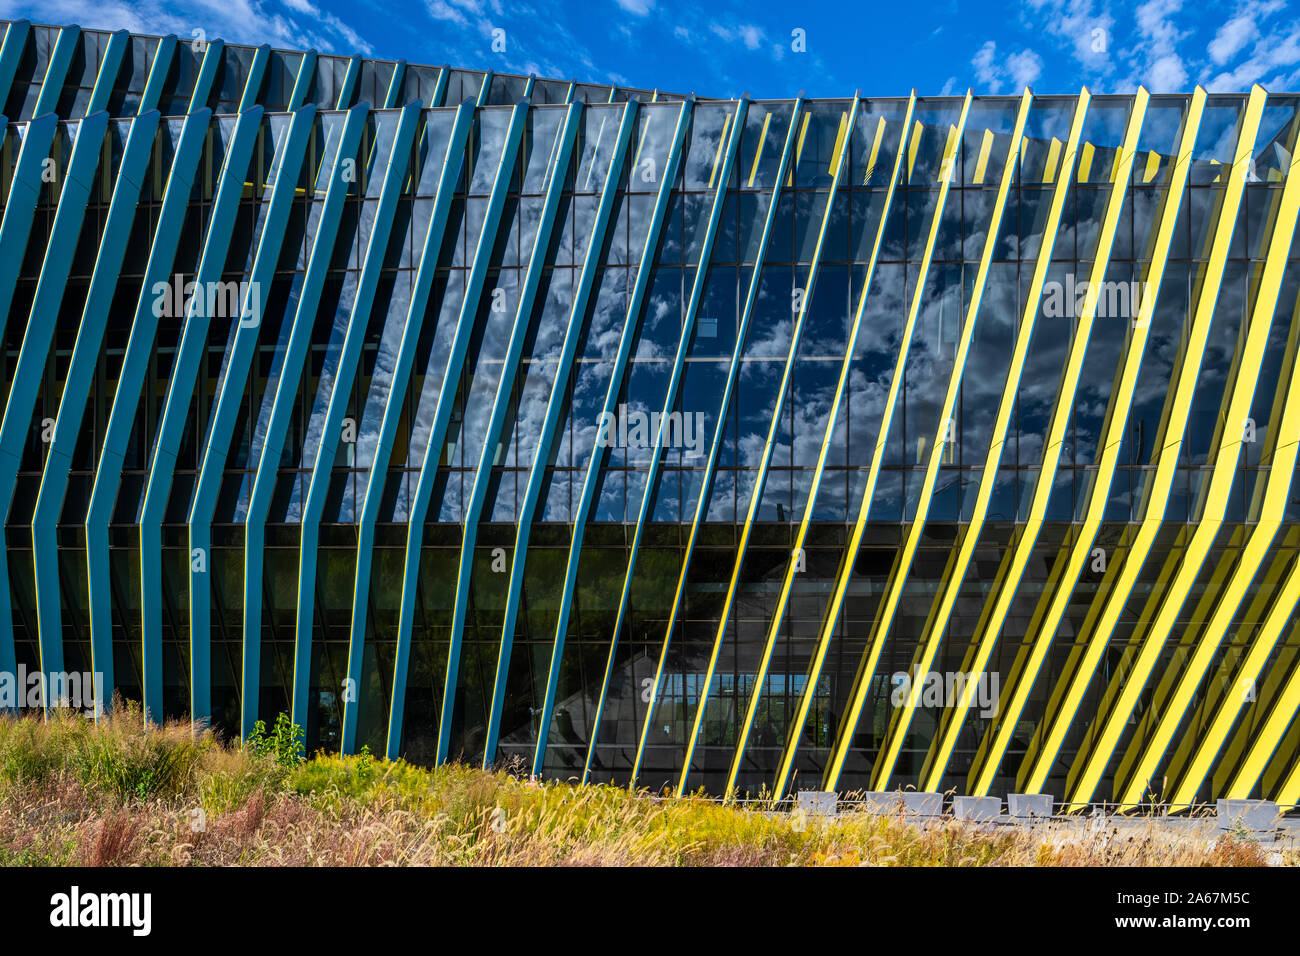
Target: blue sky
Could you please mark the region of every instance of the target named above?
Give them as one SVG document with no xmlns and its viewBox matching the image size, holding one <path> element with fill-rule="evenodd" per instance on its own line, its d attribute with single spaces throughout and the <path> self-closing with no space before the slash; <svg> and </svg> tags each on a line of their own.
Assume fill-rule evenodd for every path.
<svg viewBox="0 0 1300 956">
<path fill-rule="evenodd" d="M 389 58 L 643 87 L 712 96 L 788 97 L 803 89 L 809 96 L 884 95 L 958 93 L 1009 93 L 1029 84 L 1037 93 L 1074 92 L 1085 83 L 1095 92 L 1131 92 L 1139 82 L 1153 92 L 1186 91 L 1199 82 L 1213 91 L 1241 91 L 1258 81 L 1272 92 L 1300 91 L 1300 0 L 1250 0 L 1225 4 L 1172 0 L 1139 3 L 1098 0 L 1023 0 L 1016 2 L 829 3 L 764 0 L 714 0 L 706 4 L 665 0 L 277 0 L 0 0 L 0 17 L 94 27 L 212 38 Z"/>
</svg>

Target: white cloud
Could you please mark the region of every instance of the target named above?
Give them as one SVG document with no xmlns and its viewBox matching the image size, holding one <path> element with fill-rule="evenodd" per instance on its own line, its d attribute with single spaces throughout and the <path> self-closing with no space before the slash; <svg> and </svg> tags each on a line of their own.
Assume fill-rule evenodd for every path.
<svg viewBox="0 0 1300 956">
<path fill-rule="evenodd" d="M 1172 21 L 1172 16 L 1181 11 L 1182 0 L 1149 0 L 1137 8 L 1135 12 L 1140 35 L 1153 49 L 1161 52 L 1172 51 L 1181 35 Z"/>
<path fill-rule="evenodd" d="M 996 51 L 996 43 L 990 39 L 976 53 L 971 62 L 974 68 L 977 81 L 991 93 L 997 93 L 999 85 L 998 76 L 999 71 L 995 63 Z"/>
<path fill-rule="evenodd" d="M 1211 61 L 1201 69 L 1201 82 L 1214 92 L 1242 92 L 1257 82 L 1272 91 L 1293 90 L 1300 81 L 1300 31 L 1289 17 L 1285 0 L 1246 0 L 1238 5 L 1235 15 L 1218 30 L 1207 51 Z M 1270 24 L 1266 22 L 1278 11 L 1284 11 L 1283 18 L 1287 23 Z M 1229 65 L 1247 51 L 1247 55 L 1234 66 Z"/>
<path fill-rule="evenodd" d="M 1291 89 L 1300 81 L 1300 53 L 1294 52 L 1290 38 L 1297 33 L 1287 0 L 1237 0 L 1222 16 L 1201 24 L 1201 6 L 1194 7 L 1183 0 L 1145 0 L 1126 10 L 1106 0 L 1021 0 L 1020 21 L 1023 28 L 1054 41 L 1058 50 L 1069 54 L 1084 67 L 1084 80 L 1095 87 L 1105 77 L 1104 90 L 1129 93 L 1140 83 L 1157 92 L 1186 92 L 1195 80 L 1216 90 L 1241 91 L 1258 81 L 1274 90 Z M 1015 81 L 1010 57 L 989 56 L 986 44 L 973 65 L 998 82 Z M 1022 62 L 1022 76 L 1032 74 L 1031 62 Z"/>
<path fill-rule="evenodd" d="M 1093 74 L 1106 74 L 1114 68 L 1112 48 L 1116 19 L 1105 9 L 1094 9 L 1093 0 L 1027 0 L 1028 10 L 1023 12 L 1022 20 L 1028 28 L 1056 38 L 1080 64 Z"/>
<path fill-rule="evenodd" d="M 754 50 L 758 49 L 765 39 L 764 32 L 759 28 L 753 25 L 743 25 L 738 28 L 738 35 L 748 50 Z"/>
<path fill-rule="evenodd" d="M 982 88 L 979 92 L 998 93 L 1006 81 L 1015 91 L 1031 85 L 1041 76 L 1043 65 L 1041 57 L 1032 50 L 1026 49 L 999 57 L 995 41 L 989 40 L 982 45 L 971 61 L 978 82 Z"/>
<path fill-rule="evenodd" d="M 1031 50 L 1025 50 L 1019 53 L 1008 56 L 1006 62 L 1006 68 L 1010 75 L 1014 88 L 1019 89 L 1032 85 L 1041 75 L 1043 63 L 1040 57 Z"/>
<path fill-rule="evenodd" d="M 1143 64 L 1138 68 L 1141 80 L 1155 92 L 1178 92 L 1185 87 L 1188 76 L 1183 60 L 1177 49 L 1178 42 L 1187 35 L 1178 30 L 1173 20 L 1174 15 L 1181 11 L 1182 0 L 1149 0 L 1135 10 L 1140 40 L 1134 52 Z"/>
<path fill-rule="evenodd" d="M 320 20 L 329 26 L 342 37 L 349 51 L 365 55 L 373 54 L 373 47 L 367 42 L 354 30 L 335 15 L 329 13 L 320 15 Z"/>
<path fill-rule="evenodd" d="M 1246 90 L 1254 83 L 1259 83 L 1267 89 L 1278 91 L 1294 88 L 1300 80 L 1300 30 L 1293 30 L 1290 35 L 1282 38 L 1266 37 L 1256 43 L 1250 56 L 1231 70 L 1223 71 L 1205 81 L 1206 88 L 1213 92 L 1238 92 Z"/>
<path fill-rule="evenodd" d="M 1153 92 L 1179 92 L 1186 88 L 1188 74 L 1180 57 L 1174 53 L 1158 58 L 1147 70 L 1147 84 Z"/>
<path fill-rule="evenodd" d="M 313 48 L 324 53 L 371 54 L 374 48 L 336 16 L 321 13 L 311 0 L 284 0 L 275 4 L 258 0 L 110 0 L 91 3 L 86 0 L 44 0 L 40 3 L 6 1 L 0 4 L 0 15 L 9 18 L 26 17 L 42 23 L 81 23 L 87 28 L 112 30 L 125 29 L 144 34 L 173 34 L 184 39 L 193 36 L 195 30 L 202 30 L 208 39 L 220 38 L 233 43 L 259 45 L 264 43 L 294 49 Z"/>
<path fill-rule="evenodd" d="M 455 23 L 461 26 L 469 26 L 469 20 L 460 10 L 443 0 L 430 0 L 426 6 L 429 15 L 436 20 Z"/>
<path fill-rule="evenodd" d="M 1220 27 L 1215 36 L 1208 46 L 1208 52 L 1212 61 L 1219 65 L 1225 64 L 1249 43 L 1259 35 L 1253 14 L 1244 14 L 1233 18 Z"/>
<path fill-rule="evenodd" d="M 647 16 L 654 7 L 654 0 L 614 0 L 622 10 L 637 16 Z"/>
</svg>

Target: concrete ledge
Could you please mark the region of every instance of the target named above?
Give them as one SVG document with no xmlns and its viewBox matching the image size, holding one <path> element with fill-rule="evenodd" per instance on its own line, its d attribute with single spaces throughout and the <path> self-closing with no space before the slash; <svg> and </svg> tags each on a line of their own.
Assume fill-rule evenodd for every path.
<svg viewBox="0 0 1300 956">
<path fill-rule="evenodd" d="M 1238 823 L 1255 832 L 1271 831 L 1276 827 L 1279 815 L 1278 807 L 1272 800 L 1220 799 L 1217 803 L 1218 829 L 1223 830 L 1230 830 Z"/>
<path fill-rule="evenodd" d="M 972 821 L 984 821 L 996 819 L 1001 814 L 1001 799 L 996 797 L 955 796 L 953 800 L 953 814 L 956 819 Z"/>
<path fill-rule="evenodd" d="M 1053 806 L 1053 797 L 1049 794 L 1009 794 L 1007 797 L 1008 813 L 1012 818 L 1051 817 Z"/>
<path fill-rule="evenodd" d="M 797 792 L 796 808 L 809 815 L 832 816 L 837 813 L 838 803 L 837 792 L 828 792 L 807 790 Z"/>
<path fill-rule="evenodd" d="M 863 794 L 862 801 L 863 809 L 868 812 L 880 814 L 893 814 L 903 812 L 904 808 L 901 792 L 896 791 L 891 792 L 868 791 Z"/>
<path fill-rule="evenodd" d="M 943 794 L 936 792 L 912 791 L 892 791 L 888 792 L 868 791 L 863 796 L 863 807 L 869 812 L 881 814 L 902 814 L 912 816 L 938 816 L 942 814 Z"/>
<path fill-rule="evenodd" d="M 902 791 L 902 798 L 905 809 L 908 813 L 920 816 L 941 816 L 943 809 L 943 795 L 938 792 L 912 791 Z"/>
</svg>

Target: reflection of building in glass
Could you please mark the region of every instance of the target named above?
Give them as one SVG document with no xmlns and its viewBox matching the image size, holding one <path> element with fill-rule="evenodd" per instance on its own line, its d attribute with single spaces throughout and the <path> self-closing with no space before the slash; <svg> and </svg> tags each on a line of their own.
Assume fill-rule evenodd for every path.
<svg viewBox="0 0 1300 956">
<path fill-rule="evenodd" d="M 288 709 L 312 745 L 432 760 L 523 761 L 542 773 L 653 786 L 1044 791 L 1076 801 L 1266 795 L 1290 806 L 1300 801 L 1300 635 L 1289 625 L 1300 591 L 1300 490 L 1292 490 L 1300 433 L 1297 97 L 1265 94 L 723 101 L 340 57 L 9 23 L 0 52 L 4 108 L 0 274 L 6 381 L 0 441 L 7 549 L 0 670 L 95 671 L 157 716 L 193 713 L 234 734 Z M 238 310 L 206 308 L 184 286 L 238 290 Z M 183 276 L 185 309 L 154 308 Z"/>
</svg>

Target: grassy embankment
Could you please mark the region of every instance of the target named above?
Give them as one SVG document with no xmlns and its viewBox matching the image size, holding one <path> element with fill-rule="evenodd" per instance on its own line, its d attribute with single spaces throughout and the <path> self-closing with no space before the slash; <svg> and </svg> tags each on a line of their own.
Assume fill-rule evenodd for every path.
<svg viewBox="0 0 1300 956">
<path fill-rule="evenodd" d="M 953 821 L 919 827 L 897 818 L 851 814 L 828 821 L 750 811 L 695 798 L 660 800 L 611 786 L 537 785 L 511 774 L 451 765 L 431 770 L 369 756 L 298 758 L 294 732 L 287 722 L 241 747 L 225 746 L 206 731 L 196 735 L 188 723 L 172 723 L 143 732 L 139 709 L 127 704 L 97 725 L 79 716 L 0 718 L 0 865 L 833 865 L 1255 865 L 1298 862 L 1294 853 L 1279 854 L 1239 836 L 1181 836 L 1156 826 L 1071 834 L 1006 828 L 991 831 Z"/>
</svg>

